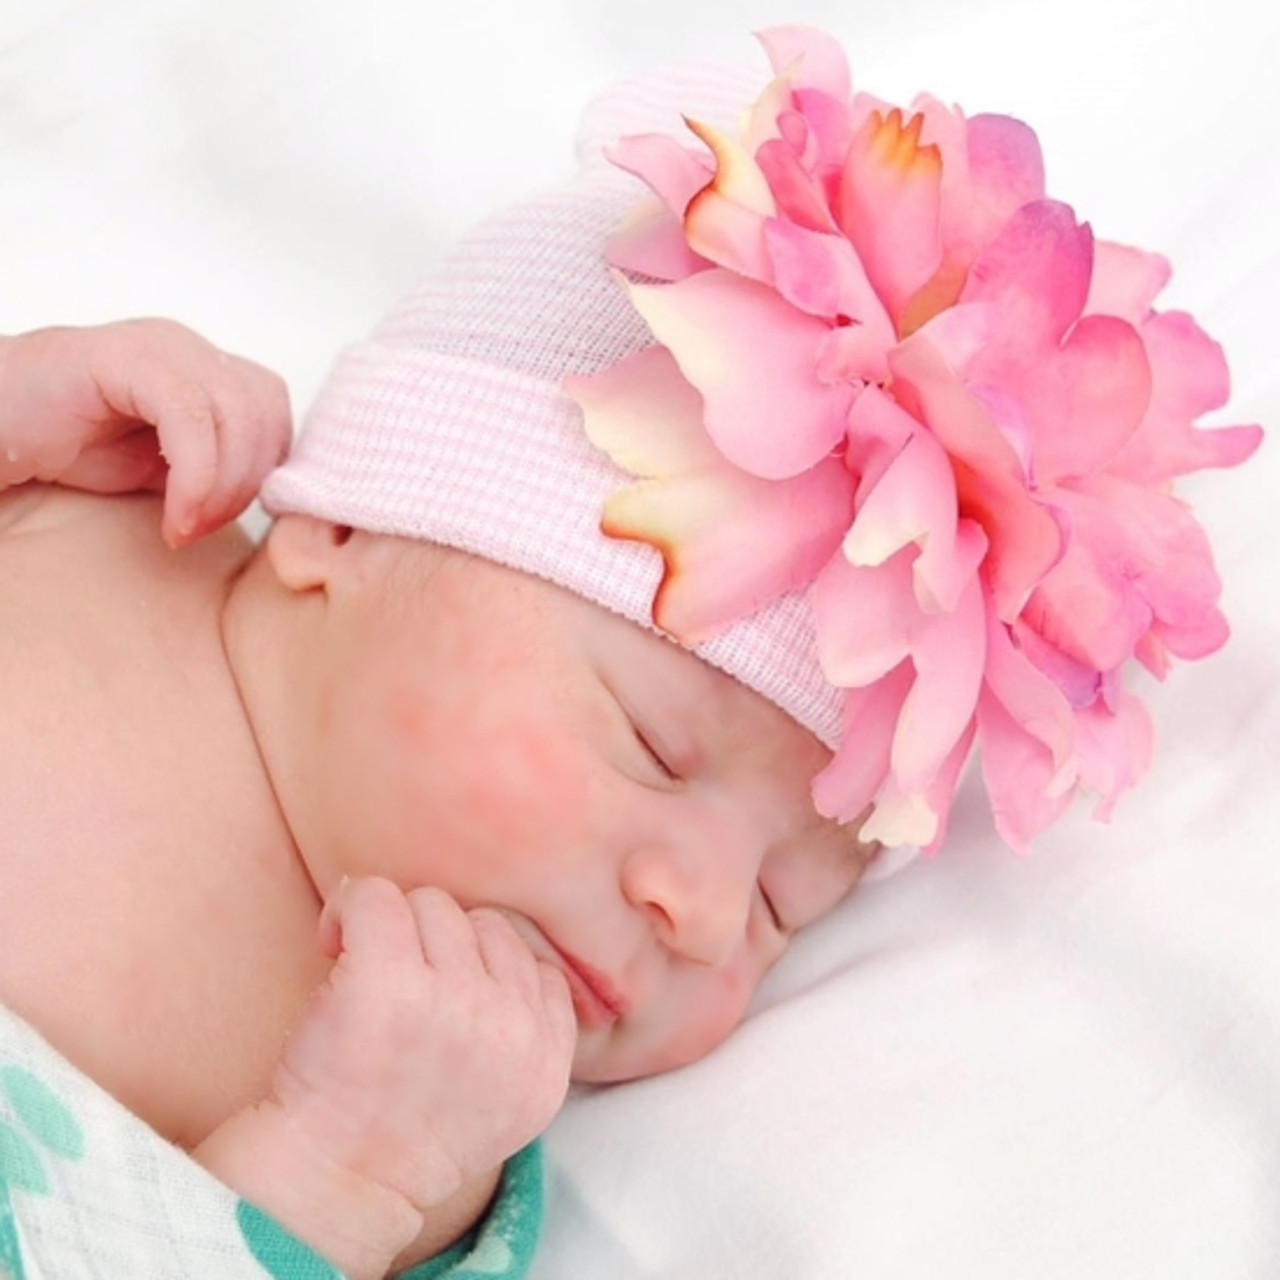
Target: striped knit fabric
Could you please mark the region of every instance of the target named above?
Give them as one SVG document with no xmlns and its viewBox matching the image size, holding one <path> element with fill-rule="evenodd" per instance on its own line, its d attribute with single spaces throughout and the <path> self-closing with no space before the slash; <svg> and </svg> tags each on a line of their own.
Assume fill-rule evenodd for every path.
<svg viewBox="0 0 1280 1280">
<path fill-rule="evenodd" d="M 601 147 L 624 133 L 665 132 L 688 138 L 680 113 L 731 127 L 762 87 L 760 77 L 700 64 L 628 81 L 595 101 L 586 111 L 578 143 L 580 170 L 574 182 L 501 212 L 468 234 L 365 340 L 343 353 L 308 416 L 290 460 L 268 478 L 262 499 L 269 513 L 302 512 L 367 530 L 436 541 L 539 575 L 648 627 L 662 559 L 651 547 L 606 538 L 598 529 L 604 499 L 629 479 L 586 440 L 579 410 L 560 387 L 565 375 L 595 373 L 653 341 L 608 270 L 603 254 L 604 241 L 646 190 L 606 162 Z M 817 661 L 808 596 L 792 595 L 774 603 L 694 651 L 763 695 L 831 746 L 839 735 L 842 695 L 825 681 Z"/>
</svg>

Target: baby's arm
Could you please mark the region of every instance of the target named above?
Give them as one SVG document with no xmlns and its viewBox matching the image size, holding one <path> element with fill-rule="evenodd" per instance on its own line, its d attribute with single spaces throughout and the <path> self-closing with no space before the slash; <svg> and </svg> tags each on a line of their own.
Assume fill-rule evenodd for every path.
<svg viewBox="0 0 1280 1280">
<path fill-rule="evenodd" d="M 503 915 L 485 908 L 466 912 L 444 892 L 428 888 L 404 894 L 386 880 L 346 881 L 324 910 L 321 941 L 338 960 L 288 1044 L 267 1100 L 232 1117 L 193 1153 L 203 1165 L 356 1280 L 374 1280 L 444 1248 L 482 1214 L 504 1161 L 545 1129 L 564 1101 L 575 1038 L 575 1020 L 565 980 L 557 969 L 536 959 Z"/>
<path fill-rule="evenodd" d="M 185 327 L 168 320 L 138 319 L 85 328 L 55 327 L 0 339 L 0 489 L 34 480 L 107 494 L 146 490 L 165 493 L 163 534 L 171 546 L 186 544 L 237 517 L 254 498 L 266 473 L 283 457 L 290 439 L 290 406 L 283 381 L 259 365 L 224 353 Z"/>
</svg>

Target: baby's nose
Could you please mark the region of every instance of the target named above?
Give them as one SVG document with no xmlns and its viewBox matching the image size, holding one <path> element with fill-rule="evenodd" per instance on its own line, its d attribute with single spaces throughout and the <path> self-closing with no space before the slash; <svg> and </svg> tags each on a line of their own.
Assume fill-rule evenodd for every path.
<svg viewBox="0 0 1280 1280">
<path fill-rule="evenodd" d="M 743 847 L 742 842 L 688 847 L 665 842 L 636 849 L 628 856 L 622 870 L 622 886 L 625 899 L 648 916 L 660 942 L 671 951 L 696 963 L 713 966 L 726 962 L 744 938 L 759 869 L 760 855 Z"/>
</svg>

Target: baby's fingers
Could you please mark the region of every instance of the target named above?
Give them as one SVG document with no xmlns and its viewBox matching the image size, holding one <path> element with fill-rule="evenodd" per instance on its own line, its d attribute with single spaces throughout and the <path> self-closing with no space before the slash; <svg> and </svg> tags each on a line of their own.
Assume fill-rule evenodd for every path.
<svg viewBox="0 0 1280 1280">
<path fill-rule="evenodd" d="M 211 383 L 210 394 L 216 443 L 215 471 L 205 493 L 188 504 L 186 532 L 173 528 L 172 533 L 182 541 L 203 535 L 238 517 L 255 498 L 267 473 L 282 460 L 289 446 L 292 425 L 288 391 L 282 379 L 256 363 L 219 353 L 221 376 Z"/>
<path fill-rule="evenodd" d="M 416 921 L 404 894 L 390 881 L 375 877 L 364 877 L 356 879 L 344 879 L 325 903 L 319 923 L 321 949 L 336 959 L 343 959 L 347 966 L 378 970 L 389 975 L 397 971 L 414 974 L 422 969 L 422 958 Z"/>
</svg>

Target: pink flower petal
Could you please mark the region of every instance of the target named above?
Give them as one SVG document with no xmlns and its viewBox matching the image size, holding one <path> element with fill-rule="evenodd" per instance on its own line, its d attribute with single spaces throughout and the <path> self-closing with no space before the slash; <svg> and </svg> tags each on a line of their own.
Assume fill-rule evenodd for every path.
<svg viewBox="0 0 1280 1280">
<path fill-rule="evenodd" d="M 968 119 L 966 138 L 970 180 L 971 220 L 978 243 L 988 240 L 1023 206 L 1043 199 L 1045 195 L 1045 172 L 1040 146 L 1034 131 L 1021 121 L 1005 115 L 982 113 Z"/>
<path fill-rule="evenodd" d="M 853 566 L 842 556 L 835 556 L 820 573 L 811 591 L 819 660 L 828 681 L 841 688 L 861 687 L 879 679 L 910 655 L 924 620 L 914 598 L 912 579 L 913 550 L 904 550 L 883 563 L 872 567 Z"/>
<path fill-rule="evenodd" d="M 839 194 L 838 223 L 853 244 L 887 310 L 897 323 L 911 297 L 934 276 L 942 262 L 940 220 L 941 161 L 937 148 L 918 144 L 923 117 L 916 115 L 904 123 L 901 111 L 894 109 L 884 117 L 874 112 L 861 127 L 846 157 Z"/>
<path fill-rule="evenodd" d="M 855 321 L 869 329 L 886 351 L 896 342 L 892 323 L 868 279 L 861 263 L 849 242 L 841 237 L 807 230 L 778 219 L 770 219 L 765 225 L 765 242 L 772 264 L 776 287 L 785 298 L 801 310 L 823 318 Z"/>
<path fill-rule="evenodd" d="M 1155 298 L 1171 277 L 1170 263 L 1163 256 L 1107 241 L 1098 240 L 1094 247 L 1094 268 L 1083 314 L 1110 314 L 1139 326 L 1149 315 Z"/>
<path fill-rule="evenodd" d="M 802 475 L 780 482 L 762 480 L 725 465 L 642 482 L 613 494 L 606 503 L 602 528 L 609 536 L 645 542 L 660 549 L 666 568 L 653 608 L 654 622 L 686 644 L 697 644 L 785 593 L 807 584 L 834 553 L 852 511 L 852 485 L 847 472 L 836 458 L 827 460 Z"/>
<path fill-rule="evenodd" d="M 876 568 L 858 568 L 834 558 L 814 583 L 812 596 L 820 662 L 830 681 L 840 687 L 860 687 L 878 682 L 908 657 L 916 676 L 903 707 L 892 746 L 892 770 L 905 794 L 921 792 L 928 786 L 971 718 L 981 682 L 985 648 L 985 625 L 981 589 L 976 580 L 971 582 L 952 613 L 926 615 L 916 606 L 912 589 L 912 553 L 906 550 Z"/>
<path fill-rule="evenodd" d="M 974 575 L 987 547 L 987 537 L 973 521 L 959 521 L 954 477 L 948 458 L 933 436 L 918 429 L 914 421 L 877 388 L 868 387 L 859 398 L 851 415 L 851 433 L 865 431 L 873 418 L 890 419 L 883 427 L 884 438 L 892 438 L 895 427 L 905 435 L 905 441 L 874 484 L 860 486 L 859 510 L 842 546 L 846 557 L 855 565 L 871 566 L 882 563 L 902 548 L 914 543 L 921 549 L 913 570 L 914 592 L 920 607 L 927 612 L 950 611 Z"/>
<path fill-rule="evenodd" d="M 819 382 L 828 385 L 845 383 L 857 386 L 863 383 L 879 382 L 886 378 L 888 371 L 886 347 L 876 330 L 862 324 L 854 323 L 829 329 L 819 344 L 815 358 L 814 373 Z"/>
<path fill-rule="evenodd" d="M 663 281 L 676 281 L 712 265 L 689 248 L 683 226 L 660 202 L 654 200 L 637 208 L 616 230 L 606 246 L 605 260 L 613 267 L 635 274 Z"/>
<path fill-rule="evenodd" d="M 972 718 L 981 686 L 986 652 L 986 625 L 981 587 L 975 578 L 961 595 L 954 612 L 928 615 L 913 637 L 911 656 L 917 677 L 904 704 L 894 742 L 892 760 L 893 774 L 907 793 L 927 789 Z"/>
<path fill-rule="evenodd" d="M 811 26 L 796 24 L 769 27 L 755 33 L 776 75 L 785 74 L 796 88 L 814 88 L 837 100 L 847 100 L 851 93 L 851 80 L 847 57 L 842 46 L 826 32 Z"/>
<path fill-rule="evenodd" d="M 716 164 L 715 177 L 690 200 L 684 216 L 684 229 L 690 248 L 700 256 L 756 280 L 773 283 L 763 238 L 765 220 L 774 216 L 778 210 L 765 175 L 741 143 L 709 125 L 687 120 L 688 127 L 712 149 Z"/>
<path fill-rule="evenodd" d="M 763 143 L 756 153 L 756 159 L 773 192 L 779 214 L 799 227 L 818 232 L 835 232 L 837 228 L 820 183 L 804 166 L 792 147 L 779 138 Z"/>
<path fill-rule="evenodd" d="M 1080 785 L 1098 793 L 1100 798 L 1093 817 L 1103 821 L 1110 820 L 1117 799 L 1143 776 L 1150 764 L 1154 742 L 1154 733 L 1147 710 L 1137 698 L 1122 692 L 1117 711 L 1113 714 L 1098 704 L 1077 713 L 1080 766 Z"/>
<path fill-rule="evenodd" d="M 914 677 L 910 665 L 904 662 L 867 687 L 848 690 L 846 697 L 841 740 L 834 757 L 813 781 L 813 797 L 819 813 L 841 822 L 850 822 L 863 817 L 889 772 L 890 752 L 900 710 Z"/>
<path fill-rule="evenodd" d="M 606 157 L 620 168 L 641 179 L 677 218 L 683 216 L 690 200 L 713 179 L 714 168 L 708 158 L 682 145 L 668 134 L 645 134 L 622 137 L 605 150 Z"/>
<path fill-rule="evenodd" d="M 997 832 L 1016 852 L 1025 853 L 1031 840 L 1061 814 L 1070 801 L 1071 792 L 1055 789 L 1054 782 L 1058 767 L 1043 740 L 1026 729 L 987 687 L 978 701 L 977 718 L 982 775 L 989 798 Z"/>
<path fill-rule="evenodd" d="M 934 855 L 945 841 L 954 795 L 964 766 L 968 760 L 976 734 L 976 715 L 961 735 L 925 792 L 925 801 L 928 808 L 935 816 L 935 828 L 931 838 L 926 837 L 920 840 L 921 851 L 926 855 Z"/>
<path fill-rule="evenodd" d="M 929 804 L 927 795 L 921 792 L 905 793 L 890 774 L 885 780 L 877 794 L 872 812 L 858 833 L 860 838 L 868 842 L 875 841 L 889 848 L 904 846 L 933 846 L 939 829 L 939 816 Z"/>
<path fill-rule="evenodd" d="M 1014 384 L 1032 430 L 1031 465 L 1033 483 L 1042 489 L 1064 478 L 1091 474 L 1110 462 L 1136 432 L 1150 402 L 1152 377 L 1142 340 L 1128 322 L 1109 316 L 1088 316 L 1076 323 L 1063 347 L 1028 366 Z"/>
<path fill-rule="evenodd" d="M 1059 691 L 1073 709 L 1090 705 L 1104 696 L 1109 673 L 1101 671 L 1087 660 L 1069 655 L 1035 628 L 1042 621 L 1031 607 L 1012 624 L 1011 631 L 1019 650 Z"/>
<path fill-rule="evenodd" d="M 1229 377 L 1223 351 L 1186 313 L 1170 312 L 1152 316 L 1140 330 L 1153 374 L 1153 390 L 1149 408 L 1137 431 L 1108 469 L 1141 483 L 1160 484 L 1170 478 L 1206 467 L 1230 467 L 1245 461 L 1261 443 L 1262 429 L 1253 425 L 1201 430 L 1192 425 L 1196 418 L 1225 404 L 1229 393 Z"/>
<path fill-rule="evenodd" d="M 588 376 L 570 376 L 563 381 L 566 392 L 581 406 L 587 437 L 619 466 L 638 476 L 657 477 L 721 466 L 724 461 L 703 427 L 703 399 L 683 376 L 669 351 L 655 344 L 597 374 Z"/>
<path fill-rule="evenodd" d="M 998 305 L 1002 324 L 995 354 L 1005 359 L 1010 351 L 1031 358 L 1047 345 L 1056 346 L 1080 315 L 1087 296 L 1093 258 L 1092 234 L 1087 225 L 1078 225 L 1070 206 L 1045 199 L 1023 206 L 1012 216 L 998 236 L 985 247 L 974 262 L 961 298 L 963 302 L 989 301 Z M 996 383 L 1003 379 L 984 365 L 974 375 Z"/>
<path fill-rule="evenodd" d="M 770 289 L 716 267 L 673 284 L 657 286 L 629 285 L 630 298 L 657 338 L 674 355 L 684 375 L 706 399 L 706 429 L 729 461 L 755 475 L 774 480 L 796 475 L 829 454 L 842 438 L 848 409 L 857 392 L 850 386 L 824 386 L 814 375 L 815 352 L 828 329 L 824 323 L 797 310 Z"/>
<path fill-rule="evenodd" d="M 1000 616 L 1008 622 L 1018 615 L 1032 589 L 1062 554 L 1063 534 L 1053 511 L 1029 493 L 1019 459 L 981 402 L 962 386 L 929 341 L 927 328 L 900 345 L 889 357 L 897 398 L 912 415 L 927 424 L 953 461 L 961 514 L 980 523 L 990 542 L 984 565 Z"/>
<path fill-rule="evenodd" d="M 1057 685 L 1013 641 L 1008 628 L 996 618 L 993 611 L 987 611 L 987 654 L 985 671 L 986 697 L 995 699 L 1023 734 L 1029 735 L 1046 748 L 1051 776 L 1069 763 L 1074 747 L 1075 730 L 1071 704 Z"/>
<path fill-rule="evenodd" d="M 1026 620 L 1049 641 L 1064 652 L 1103 672 L 1117 667 L 1132 654 L 1139 639 L 1158 618 L 1163 642 L 1175 651 L 1182 633 L 1190 650 L 1227 638 L 1216 611 L 1221 585 L 1205 533 L 1184 504 L 1167 493 L 1145 489 L 1115 477 L 1097 476 L 1071 490 L 1060 490 L 1055 497 L 1070 515 L 1073 533 L 1069 551 L 1041 585 L 1027 606 Z"/>
</svg>

